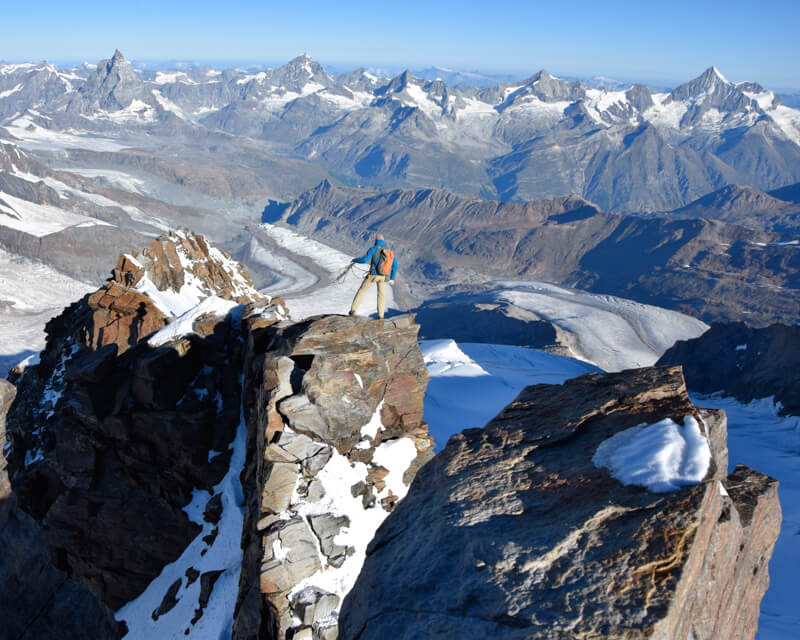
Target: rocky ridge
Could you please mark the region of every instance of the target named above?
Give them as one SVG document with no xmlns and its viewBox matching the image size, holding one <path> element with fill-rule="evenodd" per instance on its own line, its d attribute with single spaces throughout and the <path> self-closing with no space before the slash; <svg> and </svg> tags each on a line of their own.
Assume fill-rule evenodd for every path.
<svg viewBox="0 0 800 640">
<path fill-rule="evenodd" d="M 420 471 L 407 496 L 379 530 L 368 549 L 364 568 L 341 610 L 340 639 L 446 637 L 561 638 L 567 637 L 684 638 L 751 638 L 755 635 L 760 601 L 768 585 L 767 564 L 781 524 L 776 480 L 741 465 L 728 475 L 725 413 L 692 406 L 679 367 L 585 375 L 560 385 L 529 386 L 484 429 L 469 429 L 451 438 L 444 450 Z M 622 483 L 593 460 L 599 445 L 627 429 L 672 419 L 677 425 L 695 419 L 706 437 L 711 456 L 702 481 L 665 494 Z"/>
<path fill-rule="evenodd" d="M 366 546 L 376 528 L 404 495 L 418 468 L 433 456 L 433 444 L 422 416 L 427 374 L 417 342 L 418 327 L 409 316 L 399 316 L 385 322 L 329 316 L 289 326 L 283 323 L 250 334 L 250 343 L 265 343 L 266 349 L 256 349 L 245 378 L 247 422 L 252 425 L 244 491 L 250 498 L 245 517 L 242 579 L 233 635 L 234 639 L 300 637 L 331 640 L 337 637 L 337 616 L 341 601 L 358 575 Z"/>
<path fill-rule="evenodd" d="M 800 327 L 777 324 L 757 329 L 749 327 L 742 323 L 715 323 L 701 336 L 692 340 L 680 341 L 662 355 L 658 365 L 682 365 L 688 386 L 692 391 L 709 394 L 719 392 L 732 396 L 741 402 L 748 403 L 754 399 L 771 397 L 781 405 L 780 414 L 800 415 L 800 331 Z"/>
<path fill-rule="evenodd" d="M 227 468 L 227 449 L 239 421 L 239 381 L 223 374 L 222 366 L 240 361 L 233 320 L 215 310 L 192 319 L 173 318 L 204 298 L 228 301 L 225 311 L 245 301 L 267 304 L 247 283 L 230 258 L 206 244 L 201 236 L 181 232 L 155 240 L 134 256 L 122 255 L 109 284 L 73 305 L 47 325 L 48 341 L 37 365 L 23 371 L 18 382 L 20 394 L 11 414 L 9 459 L 13 488 L 22 508 L 41 525 L 56 565 L 92 591 L 113 610 L 139 594 L 167 562 L 174 560 L 200 528 L 182 511 L 196 487 L 213 488 Z M 153 342 L 166 325 L 169 339 Z"/>
<path fill-rule="evenodd" d="M 668 213 L 671 218 L 710 218 L 741 225 L 760 230 L 796 234 L 800 228 L 800 205 L 788 198 L 788 191 L 796 185 L 790 185 L 786 191 L 778 190 L 774 194 L 765 193 L 751 187 L 732 185 L 728 185 L 722 189 L 706 195 L 683 207 Z M 785 200 L 778 197 L 781 193 L 787 193 Z"/>
<path fill-rule="evenodd" d="M 403 496 L 417 469 L 432 456 L 433 445 L 421 416 L 427 373 L 416 339 L 418 327 L 408 315 L 383 322 L 363 318 L 321 317 L 293 325 L 282 302 L 258 294 L 238 264 L 198 235 L 180 231 L 156 239 L 138 251 L 121 255 L 106 285 L 73 305 L 47 325 L 48 342 L 37 363 L 15 373 L 19 395 L 11 410 L 9 436 L 3 431 L 1 536 L 15 552 L 1 559 L 0 592 L 4 598 L 22 584 L 31 593 L 29 607 L 16 612 L 13 598 L 0 600 L 0 611 L 34 630 L 18 634 L 31 640 L 64 624 L 64 637 L 73 638 L 67 611 L 79 612 L 92 638 L 117 638 L 129 627 L 135 637 L 218 634 L 214 626 L 232 618 L 237 638 L 257 637 L 266 628 L 277 638 L 289 634 L 334 638 L 339 605 L 355 579 L 372 533 Z M 166 564 L 179 571 L 154 599 L 153 586 Z M 20 572 L 25 562 L 39 567 L 41 590 Z M 239 432 L 249 447 L 234 470 Z M 13 400 L 13 386 L 2 386 L 4 410 Z M 243 491 L 222 480 L 242 472 Z M 245 559 L 228 550 L 238 548 L 241 535 Z M 44 627 L 30 623 L 43 610 Z M 240 572 L 239 603 L 233 614 Z"/>
</svg>

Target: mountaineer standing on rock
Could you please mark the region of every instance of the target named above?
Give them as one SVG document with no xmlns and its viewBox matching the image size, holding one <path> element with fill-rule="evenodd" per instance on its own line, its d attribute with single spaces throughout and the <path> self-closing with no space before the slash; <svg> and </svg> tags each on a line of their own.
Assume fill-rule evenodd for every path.
<svg viewBox="0 0 800 640">
<path fill-rule="evenodd" d="M 377 284 L 377 309 L 379 318 L 383 319 L 385 311 L 385 304 L 386 282 L 393 284 L 397 269 L 397 261 L 393 252 L 388 246 L 382 234 L 377 234 L 374 245 L 360 258 L 353 258 L 352 263 L 366 264 L 370 265 L 369 271 L 362 282 L 353 300 L 349 314 L 355 315 L 366 293 L 373 284 Z"/>
</svg>

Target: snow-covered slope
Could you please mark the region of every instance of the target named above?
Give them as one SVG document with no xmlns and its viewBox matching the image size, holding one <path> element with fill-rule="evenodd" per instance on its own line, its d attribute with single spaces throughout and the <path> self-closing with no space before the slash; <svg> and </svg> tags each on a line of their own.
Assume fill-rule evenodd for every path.
<svg viewBox="0 0 800 640">
<path fill-rule="evenodd" d="M 63 230 L 69 227 L 106 226 L 111 226 L 109 223 L 87 216 L 74 213 L 62 208 L 44 204 L 39 204 L 18 198 L 0 191 L 0 225 L 35 236 L 40 237 Z"/>
<path fill-rule="evenodd" d="M 485 344 L 458 344 L 452 340 L 421 341 L 421 347 L 430 377 L 425 402 L 425 417 L 438 450 L 444 447 L 449 437 L 466 428 L 481 428 L 516 396 L 525 386 L 542 383 L 557 384 L 574 377 L 598 370 L 589 364 L 574 359 L 520 347 Z"/>
<path fill-rule="evenodd" d="M 709 328 L 705 323 L 688 315 L 618 297 L 568 289 L 543 282 L 498 282 L 496 297 L 532 312 L 573 335 L 574 343 L 569 346 L 575 356 L 592 363 L 608 372 L 653 365 L 663 353 L 677 341 L 699 336 Z"/>
<path fill-rule="evenodd" d="M 24 358 L 38 353 L 44 346 L 45 339 L 44 328 L 47 321 L 58 314 L 68 305 L 95 289 L 91 285 L 68 277 L 41 263 L 16 256 L 0 249 L 0 377 L 5 377 L 10 369 Z"/>
</svg>

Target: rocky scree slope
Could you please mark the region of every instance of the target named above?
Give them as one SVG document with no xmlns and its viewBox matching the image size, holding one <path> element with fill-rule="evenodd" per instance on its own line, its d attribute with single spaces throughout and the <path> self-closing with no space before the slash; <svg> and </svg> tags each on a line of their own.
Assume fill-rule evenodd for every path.
<svg viewBox="0 0 800 640">
<path fill-rule="evenodd" d="M 776 480 L 741 465 L 728 476 L 725 413 L 693 407 L 678 366 L 582 376 L 561 385 L 531 385 L 483 429 L 469 429 L 451 438 L 444 450 L 419 472 L 407 496 L 382 526 L 368 548 L 365 565 L 341 612 L 340 639 L 447 637 L 559 638 L 572 637 L 654 638 L 752 638 L 756 632 L 760 601 L 768 585 L 767 566 L 781 523 Z M 709 449 L 703 480 L 664 493 L 622 483 L 595 461 L 600 445 L 632 428 L 657 423 L 662 434 L 672 420 L 674 429 L 696 428 Z"/>
<path fill-rule="evenodd" d="M 403 497 L 417 469 L 432 456 L 433 444 L 422 418 L 427 373 L 417 342 L 418 326 L 406 315 L 384 322 L 364 318 L 319 317 L 293 325 L 281 300 L 259 295 L 236 263 L 200 236 L 181 231 L 156 239 L 139 251 L 121 255 L 106 285 L 71 306 L 47 325 L 48 341 L 38 363 L 14 374 L 19 392 L 3 437 L 0 534 L 10 552 L 0 559 L 0 612 L 21 626 L 13 638 L 64 637 L 117 638 L 126 631 L 111 612 L 137 600 L 167 565 L 182 569 L 152 604 L 145 621 L 126 619 L 138 637 L 208 637 L 208 629 L 240 638 L 336 637 L 339 603 L 354 582 L 373 531 Z M 228 496 L 221 479 L 229 473 L 237 431 L 246 432 L 247 450 L 241 489 Z M 220 529 L 233 508 L 244 551 L 233 567 L 223 562 Z M 208 532 L 192 548 L 213 559 L 210 564 L 185 555 L 201 531 Z M 12 402 L 13 387 L 3 383 L 3 410 Z M 186 615 L 180 601 L 194 597 Z M 219 598 L 231 604 L 219 615 Z M 215 584 L 235 585 L 222 594 Z"/>
<path fill-rule="evenodd" d="M 326 181 L 289 203 L 270 202 L 261 216 L 265 223 L 291 225 L 303 233 L 356 255 L 377 231 L 383 232 L 403 257 L 403 275 L 430 298 L 431 288 L 451 284 L 480 284 L 489 279 L 529 278 L 627 298 L 688 313 L 707 321 L 740 319 L 744 313 L 753 326 L 792 321 L 800 314 L 800 251 L 790 237 L 711 220 L 626 217 L 603 212 L 590 202 L 574 197 L 524 203 L 505 203 L 463 197 L 441 190 L 398 190 L 385 193 L 342 187 Z"/>
<path fill-rule="evenodd" d="M 782 404 L 780 414 L 800 415 L 800 327 L 777 324 L 757 329 L 751 328 L 742 323 L 715 323 L 701 337 L 678 342 L 663 354 L 658 363 L 662 365 L 682 365 L 688 386 L 693 391 L 706 394 L 723 392 L 746 404 L 757 398 L 771 397 Z"/>
</svg>

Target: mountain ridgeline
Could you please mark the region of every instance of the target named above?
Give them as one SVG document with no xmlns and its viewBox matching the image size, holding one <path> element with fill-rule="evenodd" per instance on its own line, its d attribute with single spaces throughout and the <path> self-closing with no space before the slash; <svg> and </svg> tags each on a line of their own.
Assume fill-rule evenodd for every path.
<svg viewBox="0 0 800 640">
<path fill-rule="evenodd" d="M 461 77 L 444 72 L 424 80 L 406 71 L 393 78 L 378 77 L 362 69 L 334 76 L 305 54 L 280 67 L 254 71 L 197 67 L 178 70 L 137 72 L 118 50 L 109 60 L 62 71 L 46 63 L 0 66 L 0 130 L 4 139 L 42 139 L 60 131 L 131 135 L 131 146 L 149 146 L 160 138 L 172 146 L 181 138 L 189 145 L 229 159 L 232 141 L 254 140 L 269 155 L 295 159 L 289 175 L 302 176 L 316 167 L 350 183 L 383 189 L 405 186 L 435 188 L 504 200 L 526 201 L 576 194 L 614 212 L 670 211 L 732 183 L 769 191 L 800 181 L 800 111 L 783 104 L 774 93 L 753 82 L 730 82 L 714 67 L 669 92 L 658 93 L 643 85 L 620 88 L 594 88 L 540 71 L 522 81 L 467 87 Z M 144 133 L 152 142 L 135 142 Z M 442 77 L 459 82 L 455 88 Z"/>
<path fill-rule="evenodd" d="M 489 279 L 520 278 L 546 281 L 628 298 L 678 310 L 706 320 L 737 320 L 744 317 L 753 325 L 795 321 L 800 311 L 800 250 L 796 242 L 781 235 L 714 220 L 630 217 L 604 212 L 591 203 L 574 196 L 527 203 L 505 203 L 469 198 L 438 190 L 403 190 L 376 192 L 340 187 L 327 181 L 290 203 L 271 202 L 262 214 L 264 222 L 287 224 L 301 232 L 356 253 L 377 229 L 386 234 L 406 258 L 404 276 L 424 291 L 454 283 L 477 285 Z"/>
</svg>

